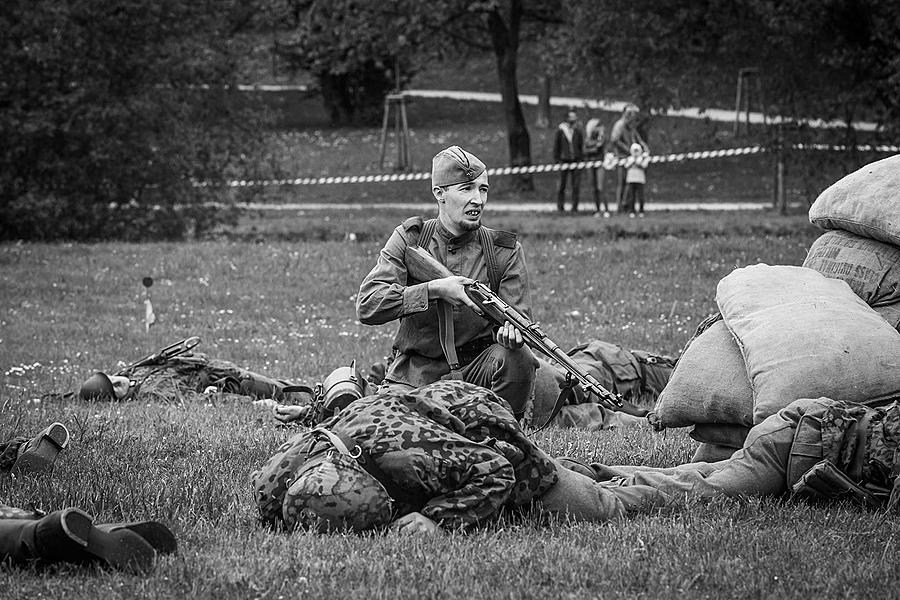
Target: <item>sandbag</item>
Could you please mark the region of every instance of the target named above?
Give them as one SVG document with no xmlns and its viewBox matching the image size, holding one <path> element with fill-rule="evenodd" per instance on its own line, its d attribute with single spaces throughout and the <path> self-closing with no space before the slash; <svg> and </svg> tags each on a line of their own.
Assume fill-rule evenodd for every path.
<svg viewBox="0 0 900 600">
<path fill-rule="evenodd" d="M 687 347 L 677 363 L 669 381 L 660 394 L 653 411 L 656 416 L 653 420 L 660 427 L 684 427 L 702 423 L 723 423 L 752 427 L 753 394 L 740 350 L 722 320 L 714 323 L 696 337 Z"/>
<path fill-rule="evenodd" d="M 884 318 L 891 326 L 900 331 L 900 302 L 888 305 L 881 305 L 873 307 L 873 310 Z"/>
<path fill-rule="evenodd" d="M 697 424 L 689 433 L 691 438 L 702 443 L 731 448 L 732 452 L 743 447 L 744 442 L 751 428 L 741 425 L 719 424 Z"/>
<path fill-rule="evenodd" d="M 802 266 L 813 269 L 827 277 L 844 280 L 858 296 L 871 306 L 888 305 L 900 302 L 900 248 L 877 240 L 862 237 L 850 232 L 837 230 L 827 232 L 814 241 Z"/>
<path fill-rule="evenodd" d="M 809 209 L 809 221 L 826 230 L 837 229 L 852 232 L 861 236 L 900 246 L 900 154 L 868 164 L 839 180 L 821 193 Z"/>
<path fill-rule="evenodd" d="M 736 270 L 721 280 L 717 287 L 716 301 L 726 325 L 738 343 L 754 393 L 753 420 L 755 425 L 799 398 L 828 397 L 832 399 L 876 404 L 900 393 L 900 334 L 851 290 L 845 281 L 827 278 L 810 268 L 759 264 Z"/>
</svg>

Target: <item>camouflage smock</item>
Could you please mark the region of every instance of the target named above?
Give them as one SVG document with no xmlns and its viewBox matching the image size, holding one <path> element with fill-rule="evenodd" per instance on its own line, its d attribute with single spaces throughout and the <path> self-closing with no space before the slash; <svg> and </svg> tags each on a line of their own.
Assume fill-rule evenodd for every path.
<svg viewBox="0 0 900 600">
<path fill-rule="evenodd" d="M 417 387 L 436 381 L 450 371 L 440 343 L 437 302 L 429 298 L 426 284 L 415 280 L 408 275 L 404 259 L 406 246 L 418 244 L 422 223 L 421 219 L 412 218 L 396 228 L 382 249 L 376 264 L 361 284 L 356 302 L 357 316 L 362 324 L 379 325 L 400 319 L 400 323 L 393 345 L 395 355 L 386 374 L 386 381 L 402 383 Z M 477 231 L 469 231 L 456 238 L 438 221 L 431 239 L 423 246 L 454 274 L 488 283 L 488 270 Z M 514 234 L 485 228 L 492 241 L 500 278 L 498 295 L 524 314 L 530 315 L 531 308 L 528 295 L 528 278 L 524 253 Z M 456 347 L 493 335 L 493 324 L 465 306 L 452 307 Z"/>
<path fill-rule="evenodd" d="M 829 407 L 821 421 L 823 449 L 823 457 L 831 461 L 851 478 L 872 486 L 889 489 L 893 486 L 895 458 L 900 448 L 900 407 L 896 401 L 883 407 L 874 408 L 848 402 L 835 401 Z M 862 422 L 864 415 L 867 419 L 865 426 L 865 442 L 862 456 L 858 455 L 857 443 L 858 439 L 858 424 Z"/>
<path fill-rule="evenodd" d="M 400 514 L 416 510 L 447 527 L 465 526 L 494 517 L 502 505 L 525 505 L 541 495 L 557 482 L 558 476 L 553 461 L 527 437 L 512 415 L 506 402 L 489 390 L 465 382 L 453 380 L 439 382 L 405 393 L 381 393 L 358 400 L 319 426 L 353 438 L 389 478 L 406 492 L 422 499 L 422 506 L 398 506 Z M 273 524 L 281 520 L 284 497 L 315 436 L 306 430 L 285 443 L 261 470 L 253 473 L 256 501 L 262 520 Z"/>
</svg>

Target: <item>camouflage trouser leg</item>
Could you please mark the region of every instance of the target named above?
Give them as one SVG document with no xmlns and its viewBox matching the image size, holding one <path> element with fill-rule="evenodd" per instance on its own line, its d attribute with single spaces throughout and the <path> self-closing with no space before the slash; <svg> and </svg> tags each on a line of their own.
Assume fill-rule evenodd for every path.
<svg viewBox="0 0 900 600">
<path fill-rule="evenodd" d="M 261 520 L 270 524 L 274 524 L 282 520 L 282 509 L 284 498 L 298 468 L 305 462 L 312 439 L 308 432 L 302 432 L 284 443 L 260 470 L 254 471 L 251 475 L 251 482 L 254 489 L 255 499 L 259 512 Z"/>
<path fill-rule="evenodd" d="M 493 344 L 462 370 L 463 379 L 468 382 L 490 390 L 506 400 L 510 405 L 516 418 L 521 419 L 524 414 L 527 403 L 533 391 L 536 370 L 538 363 L 530 349 L 524 347 L 514 350 L 510 350 L 498 344 Z"/>
<path fill-rule="evenodd" d="M 16 437 L 0 444 L 0 471 L 10 471 L 17 459 L 19 454 L 19 450 L 23 445 L 29 441 L 28 438 L 20 437 Z"/>
</svg>

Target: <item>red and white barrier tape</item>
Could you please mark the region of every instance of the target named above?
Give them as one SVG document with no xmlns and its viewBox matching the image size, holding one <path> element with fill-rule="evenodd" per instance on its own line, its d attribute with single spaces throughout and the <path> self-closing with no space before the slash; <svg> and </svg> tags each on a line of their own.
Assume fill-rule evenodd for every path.
<svg viewBox="0 0 900 600">
<path fill-rule="evenodd" d="M 240 180 L 230 180 L 225 184 L 229 187 L 253 187 L 319 185 L 413 181 L 431 179 L 430 171 L 416 173 L 396 173 L 364 175 L 289 178 L 282 179 Z M 488 168 L 488 176 L 498 176 L 554 172 L 579 169 L 600 168 L 611 170 L 624 164 L 626 159 L 612 159 L 608 157 L 603 160 L 584 161 L 575 163 L 558 163 L 511 167 Z M 649 163 L 666 163 L 756 154 L 769 151 L 765 146 L 756 145 L 748 147 L 698 151 L 650 156 Z M 794 144 L 792 148 L 800 150 L 820 150 L 845 151 L 848 147 L 822 144 Z M 862 152 L 874 152 L 885 153 L 900 152 L 900 147 L 884 145 L 861 145 L 856 148 Z M 196 186 L 205 187 L 211 184 L 199 181 Z"/>
</svg>

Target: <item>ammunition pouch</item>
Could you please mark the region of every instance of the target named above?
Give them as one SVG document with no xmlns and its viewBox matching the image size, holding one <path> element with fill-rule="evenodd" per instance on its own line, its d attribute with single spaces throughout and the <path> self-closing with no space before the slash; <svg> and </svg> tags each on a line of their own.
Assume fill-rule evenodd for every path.
<svg viewBox="0 0 900 600">
<path fill-rule="evenodd" d="M 853 481 L 828 460 L 823 460 L 817 463 L 804 474 L 799 479 L 792 487 L 792 491 L 797 496 L 820 500 L 849 499 L 861 505 L 873 508 L 883 506 L 883 498 L 866 489 Z"/>
</svg>

